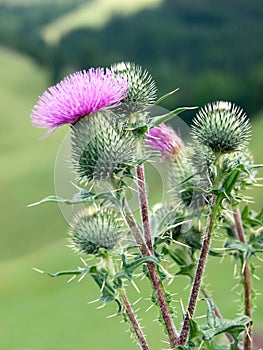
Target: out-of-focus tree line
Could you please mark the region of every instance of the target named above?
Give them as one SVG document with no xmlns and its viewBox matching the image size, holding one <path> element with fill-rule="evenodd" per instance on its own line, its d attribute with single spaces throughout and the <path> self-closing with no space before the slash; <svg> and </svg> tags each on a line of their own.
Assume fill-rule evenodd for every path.
<svg viewBox="0 0 263 350">
<path fill-rule="evenodd" d="M 262 94 L 263 90 L 263 11 L 262 0 L 212 0 L 164 0 L 160 6 L 142 11 L 132 16 L 115 17 L 104 27 L 100 29 L 80 28 L 67 34 L 55 45 L 49 45 L 42 39 L 41 30 L 46 24 L 84 2 L 83 0 L 59 2 L 55 1 L 27 6 L 16 6 L 0 5 L 0 43 L 15 48 L 32 56 L 42 65 L 50 70 L 51 83 L 55 83 L 68 73 L 93 66 L 108 66 L 115 62 L 123 60 L 133 61 L 146 67 L 158 82 L 160 95 L 180 86 L 180 91 L 173 100 L 167 100 L 167 108 L 174 107 L 175 103 L 179 105 L 200 105 L 216 99 L 228 99 L 240 105 L 251 114 L 263 108 Z"/>
</svg>

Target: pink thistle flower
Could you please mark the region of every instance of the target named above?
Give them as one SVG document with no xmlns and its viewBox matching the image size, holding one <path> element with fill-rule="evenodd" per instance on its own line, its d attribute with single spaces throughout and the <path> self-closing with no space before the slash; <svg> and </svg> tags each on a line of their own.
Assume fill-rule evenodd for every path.
<svg viewBox="0 0 263 350">
<path fill-rule="evenodd" d="M 176 133 L 173 128 L 163 123 L 158 126 L 151 128 L 148 132 L 145 139 L 147 145 L 154 151 L 159 151 L 164 159 L 172 159 L 178 155 L 182 150 L 184 146 L 182 140 Z"/>
<path fill-rule="evenodd" d="M 128 82 L 122 75 L 116 76 L 113 70 L 100 68 L 91 68 L 87 71 L 83 70 L 70 75 L 66 77 L 59 83 L 45 91 L 32 110 L 31 117 L 32 122 L 35 127 L 44 128 L 55 128 L 63 124 L 74 124 L 77 120 L 86 115 L 108 107 L 116 107 L 126 96 L 128 88 Z"/>
</svg>

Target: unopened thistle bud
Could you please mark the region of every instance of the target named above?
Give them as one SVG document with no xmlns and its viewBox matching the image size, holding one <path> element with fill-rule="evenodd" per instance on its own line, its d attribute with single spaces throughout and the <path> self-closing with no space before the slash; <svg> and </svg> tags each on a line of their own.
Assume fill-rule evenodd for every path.
<svg viewBox="0 0 263 350">
<path fill-rule="evenodd" d="M 209 147 L 214 153 L 227 153 L 237 151 L 245 148 L 249 142 L 250 136 L 250 124 L 246 115 L 241 108 L 229 102 L 220 101 L 210 104 L 208 104 L 200 110 L 193 122 L 192 131 L 193 138 L 199 143 Z"/>
<path fill-rule="evenodd" d="M 157 89 L 154 81 L 150 74 L 140 66 L 133 63 L 127 62 L 122 62 L 116 64 L 112 66 L 113 71 L 118 75 L 120 75 L 126 80 L 127 80 L 129 85 L 126 97 L 121 101 L 124 105 L 123 108 L 126 109 L 127 113 L 132 113 L 142 111 L 147 107 L 155 102 L 156 99 Z"/>
<path fill-rule="evenodd" d="M 184 146 L 182 140 L 176 133 L 173 128 L 163 123 L 158 126 L 151 128 L 148 132 L 145 139 L 147 145 L 154 151 L 159 151 L 163 159 L 169 159 L 171 160 L 176 158 L 181 152 Z"/>
<path fill-rule="evenodd" d="M 115 115 L 108 109 L 103 111 L 99 111 L 80 120 L 72 128 L 72 132 L 71 136 L 73 165 L 79 181 L 86 182 L 100 180 L 106 180 L 110 178 L 114 175 L 120 175 L 134 164 L 135 144 L 135 140 L 129 133 L 122 130 L 116 124 Z"/>
<path fill-rule="evenodd" d="M 94 206 L 87 208 L 75 216 L 69 230 L 70 237 L 68 246 L 78 253 L 97 254 L 100 248 L 103 248 L 109 250 L 113 249 L 120 241 L 123 233 L 122 223 L 115 212 L 107 208 L 99 209 Z"/>
</svg>

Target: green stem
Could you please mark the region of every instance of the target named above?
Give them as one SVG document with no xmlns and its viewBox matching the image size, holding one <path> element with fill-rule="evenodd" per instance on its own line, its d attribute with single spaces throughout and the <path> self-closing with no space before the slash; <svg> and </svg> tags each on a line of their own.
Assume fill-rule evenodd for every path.
<svg viewBox="0 0 263 350">
<path fill-rule="evenodd" d="M 222 195 L 217 195 L 219 196 L 213 195 L 211 199 L 211 205 L 207 223 L 205 235 L 204 236 L 201 250 L 193 284 L 188 304 L 187 310 L 185 315 L 184 320 L 179 337 L 179 345 L 185 345 L 188 339 L 190 330 L 190 319 L 193 317 L 203 277 L 205 269 L 207 258 L 209 251 L 211 242 L 211 238 L 219 207 L 222 199 Z"/>
<path fill-rule="evenodd" d="M 244 269 L 243 275 L 244 277 L 244 284 L 245 306 L 245 313 L 251 320 L 252 318 L 252 298 L 251 283 L 250 268 L 248 260 L 245 264 Z M 244 230 L 242 223 L 241 213 L 240 212 L 239 208 L 235 208 L 234 211 L 234 217 L 239 239 L 242 243 L 246 244 L 247 243 Z M 252 326 L 253 325 L 249 324 L 246 334 L 244 336 L 244 350 L 252 350 L 253 346 L 252 337 Z"/>
</svg>

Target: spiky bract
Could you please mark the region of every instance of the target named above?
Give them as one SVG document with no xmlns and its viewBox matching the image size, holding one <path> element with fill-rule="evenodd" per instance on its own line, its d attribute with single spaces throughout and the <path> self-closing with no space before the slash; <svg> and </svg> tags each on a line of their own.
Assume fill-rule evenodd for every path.
<svg viewBox="0 0 263 350">
<path fill-rule="evenodd" d="M 129 85 L 126 97 L 122 101 L 124 105 L 122 110 L 126 110 L 127 114 L 143 110 L 150 105 L 154 103 L 156 99 L 157 91 L 156 85 L 151 75 L 145 70 L 140 66 L 133 63 L 127 62 L 122 62 L 114 65 L 112 67 L 116 74 L 124 77 L 128 81 Z"/>
<path fill-rule="evenodd" d="M 104 180 L 108 179 L 114 175 L 121 175 L 134 164 L 135 146 L 135 141 L 131 134 L 123 130 L 116 124 L 115 115 L 108 109 L 103 111 L 99 111 L 89 116 L 84 117 L 72 127 L 72 132 L 71 136 L 72 144 L 72 151 L 73 165 L 78 177 L 78 181 L 87 182 L 94 180 Z"/>
<path fill-rule="evenodd" d="M 115 212 L 107 208 L 103 208 L 99 209 L 94 206 L 87 208 L 75 216 L 74 220 L 70 227 L 69 232 L 70 236 L 69 241 L 69 247 L 76 251 L 81 253 L 92 254 L 98 253 L 99 249 L 102 248 L 109 250 L 113 249 L 121 239 L 123 232 L 122 223 Z"/>
<path fill-rule="evenodd" d="M 199 112 L 193 121 L 192 132 L 193 138 L 199 143 L 211 148 L 216 153 L 228 153 L 243 149 L 247 146 L 250 138 L 250 124 L 246 115 L 241 108 L 229 102 L 220 101 L 210 104 L 208 104 L 203 108 Z"/>
</svg>

